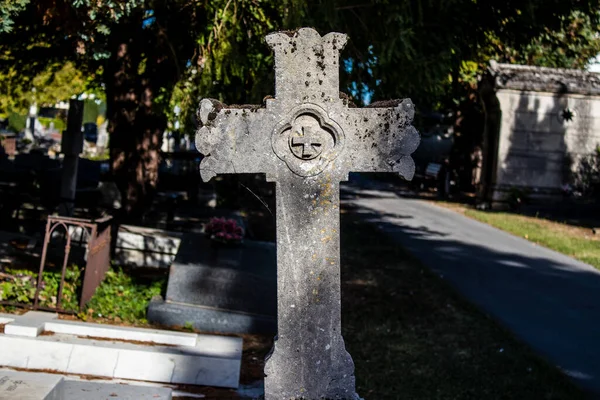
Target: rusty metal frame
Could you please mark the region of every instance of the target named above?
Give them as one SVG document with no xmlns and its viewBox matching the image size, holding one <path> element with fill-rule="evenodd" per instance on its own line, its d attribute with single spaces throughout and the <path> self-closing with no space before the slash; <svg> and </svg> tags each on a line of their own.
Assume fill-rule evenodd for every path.
<svg viewBox="0 0 600 400">
<path fill-rule="evenodd" d="M 62 297 L 65 281 L 65 277 L 71 249 L 72 238 L 68 228 L 72 227 L 81 228 L 79 244 L 82 248 L 84 233 L 87 239 L 86 253 L 87 257 L 79 301 L 80 312 L 91 298 L 102 281 L 110 266 L 111 216 L 107 216 L 97 220 L 92 220 L 60 216 L 49 216 L 47 221 L 43 248 L 41 257 L 37 283 L 33 306 L 26 304 L 10 302 L 0 302 L 5 304 L 30 308 L 37 310 L 45 310 L 66 313 L 74 313 L 62 308 Z M 64 228 L 66 240 L 60 283 L 58 287 L 56 308 L 43 307 L 39 305 L 39 297 L 43 282 L 43 275 L 49 246 L 53 233 L 60 227 Z"/>
</svg>

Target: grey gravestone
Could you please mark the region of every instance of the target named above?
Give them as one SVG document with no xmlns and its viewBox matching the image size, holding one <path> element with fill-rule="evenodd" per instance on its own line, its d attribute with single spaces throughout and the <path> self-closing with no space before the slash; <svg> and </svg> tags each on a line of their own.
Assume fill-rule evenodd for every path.
<svg viewBox="0 0 600 400">
<path fill-rule="evenodd" d="M 276 183 L 277 211 L 277 253 L 278 333 L 273 351 L 265 365 L 265 395 L 267 400 L 304 398 L 357 399 L 353 362 L 345 347 L 341 332 L 341 320 L 339 228 L 339 182 L 348 179 L 348 172 L 395 172 L 410 180 L 414 173 L 414 163 L 410 155 L 418 146 L 419 134 L 411 125 L 415 108 L 410 100 L 384 102 L 369 108 L 349 108 L 348 102 L 339 97 L 339 53 L 346 44 L 347 36 L 339 33 L 330 33 L 322 37 L 313 29 L 303 28 L 295 32 L 281 32 L 268 35 L 266 41 L 275 53 L 276 94 L 274 99 L 267 99 L 265 109 L 258 106 L 228 107 L 212 99 L 202 99 L 197 115 L 202 123 L 196 135 L 196 147 L 205 156 L 200 165 L 201 176 L 206 182 L 217 174 L 234 173 L 265 173 L 267 180 Z"/>
<path fill-rule="evenodd" d="M 64 380 L 60 386 L 60 400 L 162 400 L 172 400 L 172 390 L 169 388 L 113 383 L 107 383 L 83 381 L 78 381 Z"/>
<path fill-rule="evenodd" d="M 148 319 L 155 323 L 166 326 L 181 326 L 192 324 L 194 328 L 208 332 L 231 333 L 272 333 L 276 331 L 276 268 L 275 245 L 265 242 L 247 241 L 239 246 L 227 247 L 212 243 L 205 235 L 188 233 L 184 236 L 174 261 L 170 268 L 166 297 L 166 301 L 152 301 L 148 310 Z"/>
<path fill-rule="evenodd" d="M 59 207 L 59 214 L 65 216 L 71 216 L 73 212 L 75 198 L 79 158 L 79 154 L 83 151 L 83 135 L 82 131 L 83 111 L 84 105 L 83 101 L 71 99 L 68 115 L 67 130 L 63 132 L 61 147 L 61 151 L 64 155 L 62 166 L 61 195 L 61 203 Z"/>
<path fill-rule="evenodd" d="M 62 400 L 58 388 L 63 380 L 63 376 L 50 374 L 22 372 L 18 371 L 2 370 L 0 373 L 0 400 Z"/>
</svg>

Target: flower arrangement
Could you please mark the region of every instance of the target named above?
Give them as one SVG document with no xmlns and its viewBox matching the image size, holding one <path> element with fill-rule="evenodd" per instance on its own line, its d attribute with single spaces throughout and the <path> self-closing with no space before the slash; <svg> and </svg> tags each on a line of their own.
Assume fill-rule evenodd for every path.
<svg viewBox="0 0 600 400">
<path fill-rule="evenodd" d="M 219 218 L 211 218 L 205 226 L 204 231 L 212 240 L 223 243 L 241 243 L 243 239 L 244 231 L 242 227 L 238 225 L 237 221 L 233 219 Z"/>
</svg>

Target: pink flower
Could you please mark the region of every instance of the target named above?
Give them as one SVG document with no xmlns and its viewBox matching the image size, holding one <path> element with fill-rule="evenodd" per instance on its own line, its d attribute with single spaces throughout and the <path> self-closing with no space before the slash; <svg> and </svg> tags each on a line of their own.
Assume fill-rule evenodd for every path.
<svg viewBox="0 0 600 400">
<path fill-rule="evenodd" d="M 244 231 L 242 227 L 238 225 L 237 221 L 233 219 L 220 218 L 214 217 L 205 225 L 205 233 L 210 236 L 217 239 L 227 241 L 242 241 Z"/>
</svg>

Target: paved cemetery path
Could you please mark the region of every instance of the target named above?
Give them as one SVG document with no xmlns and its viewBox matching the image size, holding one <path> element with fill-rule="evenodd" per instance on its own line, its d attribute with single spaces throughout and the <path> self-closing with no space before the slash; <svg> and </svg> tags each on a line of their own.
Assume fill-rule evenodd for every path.
<svg viewBox="0 0 600 400">
<path fill-rule="evenodd" d="M 341 190 L 345 205 L 354 205 L 364 218 L 376 224 L 429 267 L 453 285 L 468 299 L 479 306 L 546 358 L 562 369 L 583 387 L 600 396 L 600 271 L 586 264 L 427 202 L 399 197 L 392 191 L 370 190 L 348 185 Z"/>
</svg>

